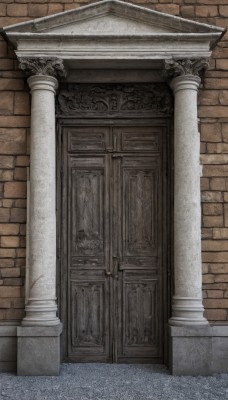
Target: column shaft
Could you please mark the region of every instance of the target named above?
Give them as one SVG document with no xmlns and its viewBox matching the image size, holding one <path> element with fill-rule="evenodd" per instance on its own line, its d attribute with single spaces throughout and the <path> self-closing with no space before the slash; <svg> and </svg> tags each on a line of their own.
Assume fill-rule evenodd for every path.
<svg viewBox="0 0 228 400">
<path fill-rule="evenodd" d="M 30 163 L 30 204 L 29 227 L 29 248 L 30 252 L 29 263 L 29 294 L 28 303 L 26 306 L 26 316 L 21 324 L 32 326 L 36 325 L 40 326 L 44 325 L 46 326 L 59 324 L 59 320 L 56 316 L 56 212 L 55 198 L 56 196 L 55 151 L 55 93 L 58 83 L 55 77 L 43 75 L 35 75 L 28 78 L 28 83 L 31 89 L 32 98 L 31 117 L 31 140 Z"/>
<path fill-rule="evenodd" d="M 181 76 L 173 79 L 171 84 L 175 97 L 174 148 L 174 263 L 175 285 L 175 294 L 173 299 L 172 316 L 170 320 L 170 324 L 175 325 L 196 325 L 208 323 L 203 316 L 202 293 L 201 245 L 201 216 L 200 193 L 200 137 L 198 132 L 197 109 L 197 92 L 200 81 L 199 77 L 188 75 L 190 76 Z"/>
</svg>

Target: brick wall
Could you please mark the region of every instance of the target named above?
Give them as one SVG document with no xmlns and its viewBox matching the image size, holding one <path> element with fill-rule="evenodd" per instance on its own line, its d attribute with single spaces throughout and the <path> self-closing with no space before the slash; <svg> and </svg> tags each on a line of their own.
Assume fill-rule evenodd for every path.
<svg viewBox="0 0 228 400">
<path fill-rule="evenodd" d="M 0 204 L 0 320 L 14 321 L 23 318 L 24 296 L 25 245 L 26 196 L 26 168 L 29 164 L 28 144 L 29 140 L 29 97 L 27 85 L 22 73 L 17 68 L 17 62 L 12 50 L 0 39 Z M 203 83 L 199 98 L 199 115 L 201 122 L 201 155 L 203 167 L 202 190 L 202 232 L 204 300 L 207 318 L 212 321 L 228 321 L 228 163 L 228 35 L 226 34 L 213 53 L 210 68 Z M 198 21 L 225 27 L 228 25 L 228 9 L 227 0 L 139 0 L 134 2 L 162 12 L 173 14 Z M 0 27 L 75 8 L 88 3 L 88 1 L 73 2 L 73 0 L 54 1 L 50 0 L 1 0 L 0 7 Z"/>
</svg>

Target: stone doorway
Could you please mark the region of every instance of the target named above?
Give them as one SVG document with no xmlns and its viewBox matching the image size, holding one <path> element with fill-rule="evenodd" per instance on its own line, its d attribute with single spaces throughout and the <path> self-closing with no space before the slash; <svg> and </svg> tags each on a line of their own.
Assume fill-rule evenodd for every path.
<svg viewBox="0 0 228 400">
<path fill-rule="evenodd" d="M 58 99 L 59 124 L 59 153 L 61 160 L 59 187 L 61 208 L 60 227 L 61 262 L 59 274 L 61 319 L 64 323 L 63 346 L 63 357 L 65 361 L 76 362 L 118 362 L 163 363 L 166 358 L 166 336 L 165 325 L 168 319 L 169 284 L 167 280 L 167 273 L 170 269 L 170 256 L 167 250 L 170 232 L 169 203 L 169 193 L 170 175 L 167 149 L 170 145 L 170 122 L 171 98 L 166 84 L 148 84 L 146 91 L 144 84 L 98 84 L 94 85 L 69 85 L 61 90 Z M 144 93 L 144 107 L 139 98 Z M 76 104 L 80 97 L 81 106 Z M 86 118 L 81 118 L 84 111 Z"/>
</svg>

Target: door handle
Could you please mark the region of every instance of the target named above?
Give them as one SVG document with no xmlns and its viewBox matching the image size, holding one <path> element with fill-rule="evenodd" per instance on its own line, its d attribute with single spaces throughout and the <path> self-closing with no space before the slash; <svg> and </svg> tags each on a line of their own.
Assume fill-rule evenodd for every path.
<svg viewBox="0 0 228 400">
<path fill-rule="evenodd" d="M 109 276 L 107 277 L 114 275 L 109 271 L 105 271 L 106 276 Z"/>
</svg>

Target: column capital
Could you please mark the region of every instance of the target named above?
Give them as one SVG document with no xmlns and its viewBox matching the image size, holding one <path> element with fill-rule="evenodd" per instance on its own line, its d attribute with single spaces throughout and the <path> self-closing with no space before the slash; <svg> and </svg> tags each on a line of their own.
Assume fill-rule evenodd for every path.
<svg viewBox="0 0 228 400">
<path fill-rule="evenodd" d="M 207 69 L 209 64 L 209 60 L 210 59 L 201 57 L 202 58 L 191 59 L 187 58 L 181 59 L 168 59 L 164 60 L 164 64 L 163 73 L 165 77 L 171 80 L 174 78 L 179 77 L 185 77 L 189 76 L 201 78 L 203 76 Z"/>
<path fill-rule="evenodd" d="M 33 58 L 21 57 L 17 60 L 19 60 L 19 68 L 23 71 L 28 75 L 43 75 L 58 78 L 66 77 L 66 71 L 64 67 L 63 60 L 58 58 L 35 57 Z"/>
</svg>

